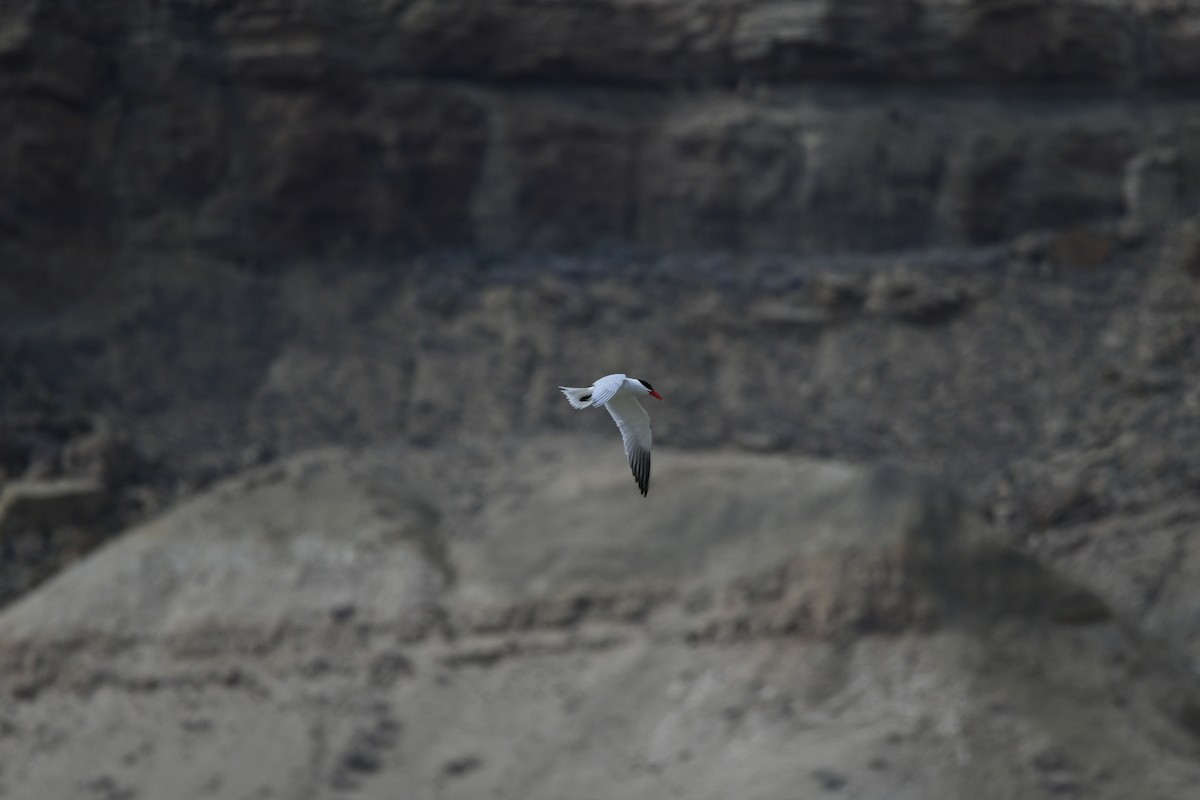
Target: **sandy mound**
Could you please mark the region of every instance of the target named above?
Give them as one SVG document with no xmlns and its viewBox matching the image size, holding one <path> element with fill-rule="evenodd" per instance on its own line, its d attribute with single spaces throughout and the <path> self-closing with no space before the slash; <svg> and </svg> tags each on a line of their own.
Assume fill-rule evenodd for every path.
<svg viewBox="0 0 1200 800">
<path fill-rule="evenodd" d="M 392 450 L 324 451 L 246 473 L 101 550 L 0 616 L 0 670 L 12 700 L 0 715 L 0 760 L 6 796 L 258 797 L 565 797 L 847 795 L 861 798 L 1131 796 L 1153 789 L 1181 797 L 1200 783 L 1188 719 L 1196 710 L 1170 671 L 1113 625 L 1098 600 L 1009 552 L 951 490 L 896 466 L 862 469 L 783 458 L 709 453 L 659 457 L 651 497 L 642 501 L 622 470 L 573 468 L 585 440 L 542 440 L 509 453 Z"/>
</svg>

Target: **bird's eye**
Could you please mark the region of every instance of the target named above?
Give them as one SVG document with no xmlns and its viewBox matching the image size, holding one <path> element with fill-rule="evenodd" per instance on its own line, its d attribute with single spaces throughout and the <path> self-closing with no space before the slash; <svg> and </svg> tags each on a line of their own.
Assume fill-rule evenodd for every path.
<svg viewBox="0 0 1200 800">
<path fill-rule="evenodd" d="M 646 381 L 639 379 L 639 382 L 643 384 L 649 391 L 653 392 L 654 390 L 650 383 Z"/>
</svg>

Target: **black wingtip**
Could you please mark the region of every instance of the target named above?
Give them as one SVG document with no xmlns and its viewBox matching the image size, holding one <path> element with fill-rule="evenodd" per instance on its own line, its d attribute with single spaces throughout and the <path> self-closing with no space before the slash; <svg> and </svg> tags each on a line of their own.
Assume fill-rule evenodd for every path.
<svg viewBox="0 0 1200 800">
<path fill-rule="evenodd" d="M 631 461 L 631 467 L 634 479 L 643 497 L 647 496 L 650 479 L 650 454 L 647 452 L 640 454 Z"/>
</svg>

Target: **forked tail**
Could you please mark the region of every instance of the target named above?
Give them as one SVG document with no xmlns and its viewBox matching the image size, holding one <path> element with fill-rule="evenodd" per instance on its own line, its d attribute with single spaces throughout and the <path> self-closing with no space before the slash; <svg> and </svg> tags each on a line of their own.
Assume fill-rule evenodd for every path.
<svg viewBox="0 0 1200 800">
<path fill-rule="evenodd" d="M 579 410 L 589 407 L 592 403 L 593 391 L 591 387 L 583 388 L 576 388 L 559 386 L 560 389 L 566 397 L 574 409 Z"/>
</svg>

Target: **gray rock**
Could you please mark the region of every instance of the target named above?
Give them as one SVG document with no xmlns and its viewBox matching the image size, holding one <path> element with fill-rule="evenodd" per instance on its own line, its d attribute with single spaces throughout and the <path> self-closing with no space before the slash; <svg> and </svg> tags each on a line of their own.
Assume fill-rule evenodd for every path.
<svg viewBox="0 0 1200 800">
<path fill-rule="evenodd" d="M 1127 165 L 1124 189 L 1127 221 L 1143 226 L 1162 226 L 1175 221 L 1182 212 L 1184 181 L 1182 173 L 1179 152 L 1172 148 L 1157 148 L 1137 154 Z"/>
<path fill-rule="evenodd" d="M 164 255 L 274 265 L 293 259 L 382 259 L 416 246 L 572 247 L 611 242 L 692 250 L 698 247 L 870 251 L 1006 239 L 1031 229 L 1133 220 L 1143 223 L 1194 209 L 1200 194 L 1195 103 L 1076 92 L 1078 85 L 1123 88 L 1175 84 L 1197 76 L 1197 12 L 1177 4 L 1047 3 L 983 4 L 940 1 L 782 4 L 771 0 L 576 3 L 374 2 L 356 4 L 284 2 L 258 14 L 235 3 L 158 10 L 137 1 L 98 15 L 31 0 L 9 6 L 0 21 L 5 118 L 4 173 L 13 189 L 0 208 L 8 289 L 28 298 L 87 292 L 140 257 L 153 261 Z M 938 92 L 962 84 L 1014 88 L 1007 94 Z M 1070 103 L 1048 101 L 1030 86 L 1061 85 Z M 581 93 L 542 90 L 578 81 Z"/>
<path fill-rule="evenodd" d="M 114 494 L 111 488 L 97 478 L 73 478 L 69 479 L 28 479 L 8 483 L 0 493 L 0 565 L 0 604 L 7 604 L 65 566 L 74 562 L 110 535 L 116 523 Z"/>
<path fill-rule="evenodd" d="M 910 270 L 899 270 L 891 272 L 881 272 L 873 277 L 868 287 L 868 294 L 863 308 L 869 312 L 889 315 L 908 322 L 927 324 L 934 324 L 949 321 L 969 307 L 972 299 L 966 287 L 949 281 L 941 282 L 923 276 Z"/>
<path fill-rule="evenodd" d="M 68 525 L 86 525 L 93 522 L 108 510 L 111 500 L 111 494 L 99 480 L 88 478 L 66 478 L 68 479 L 15 481 L 8 483 L 0 494 L 0 537 L 24 529 L 46 530 Z"/>
</svg>

